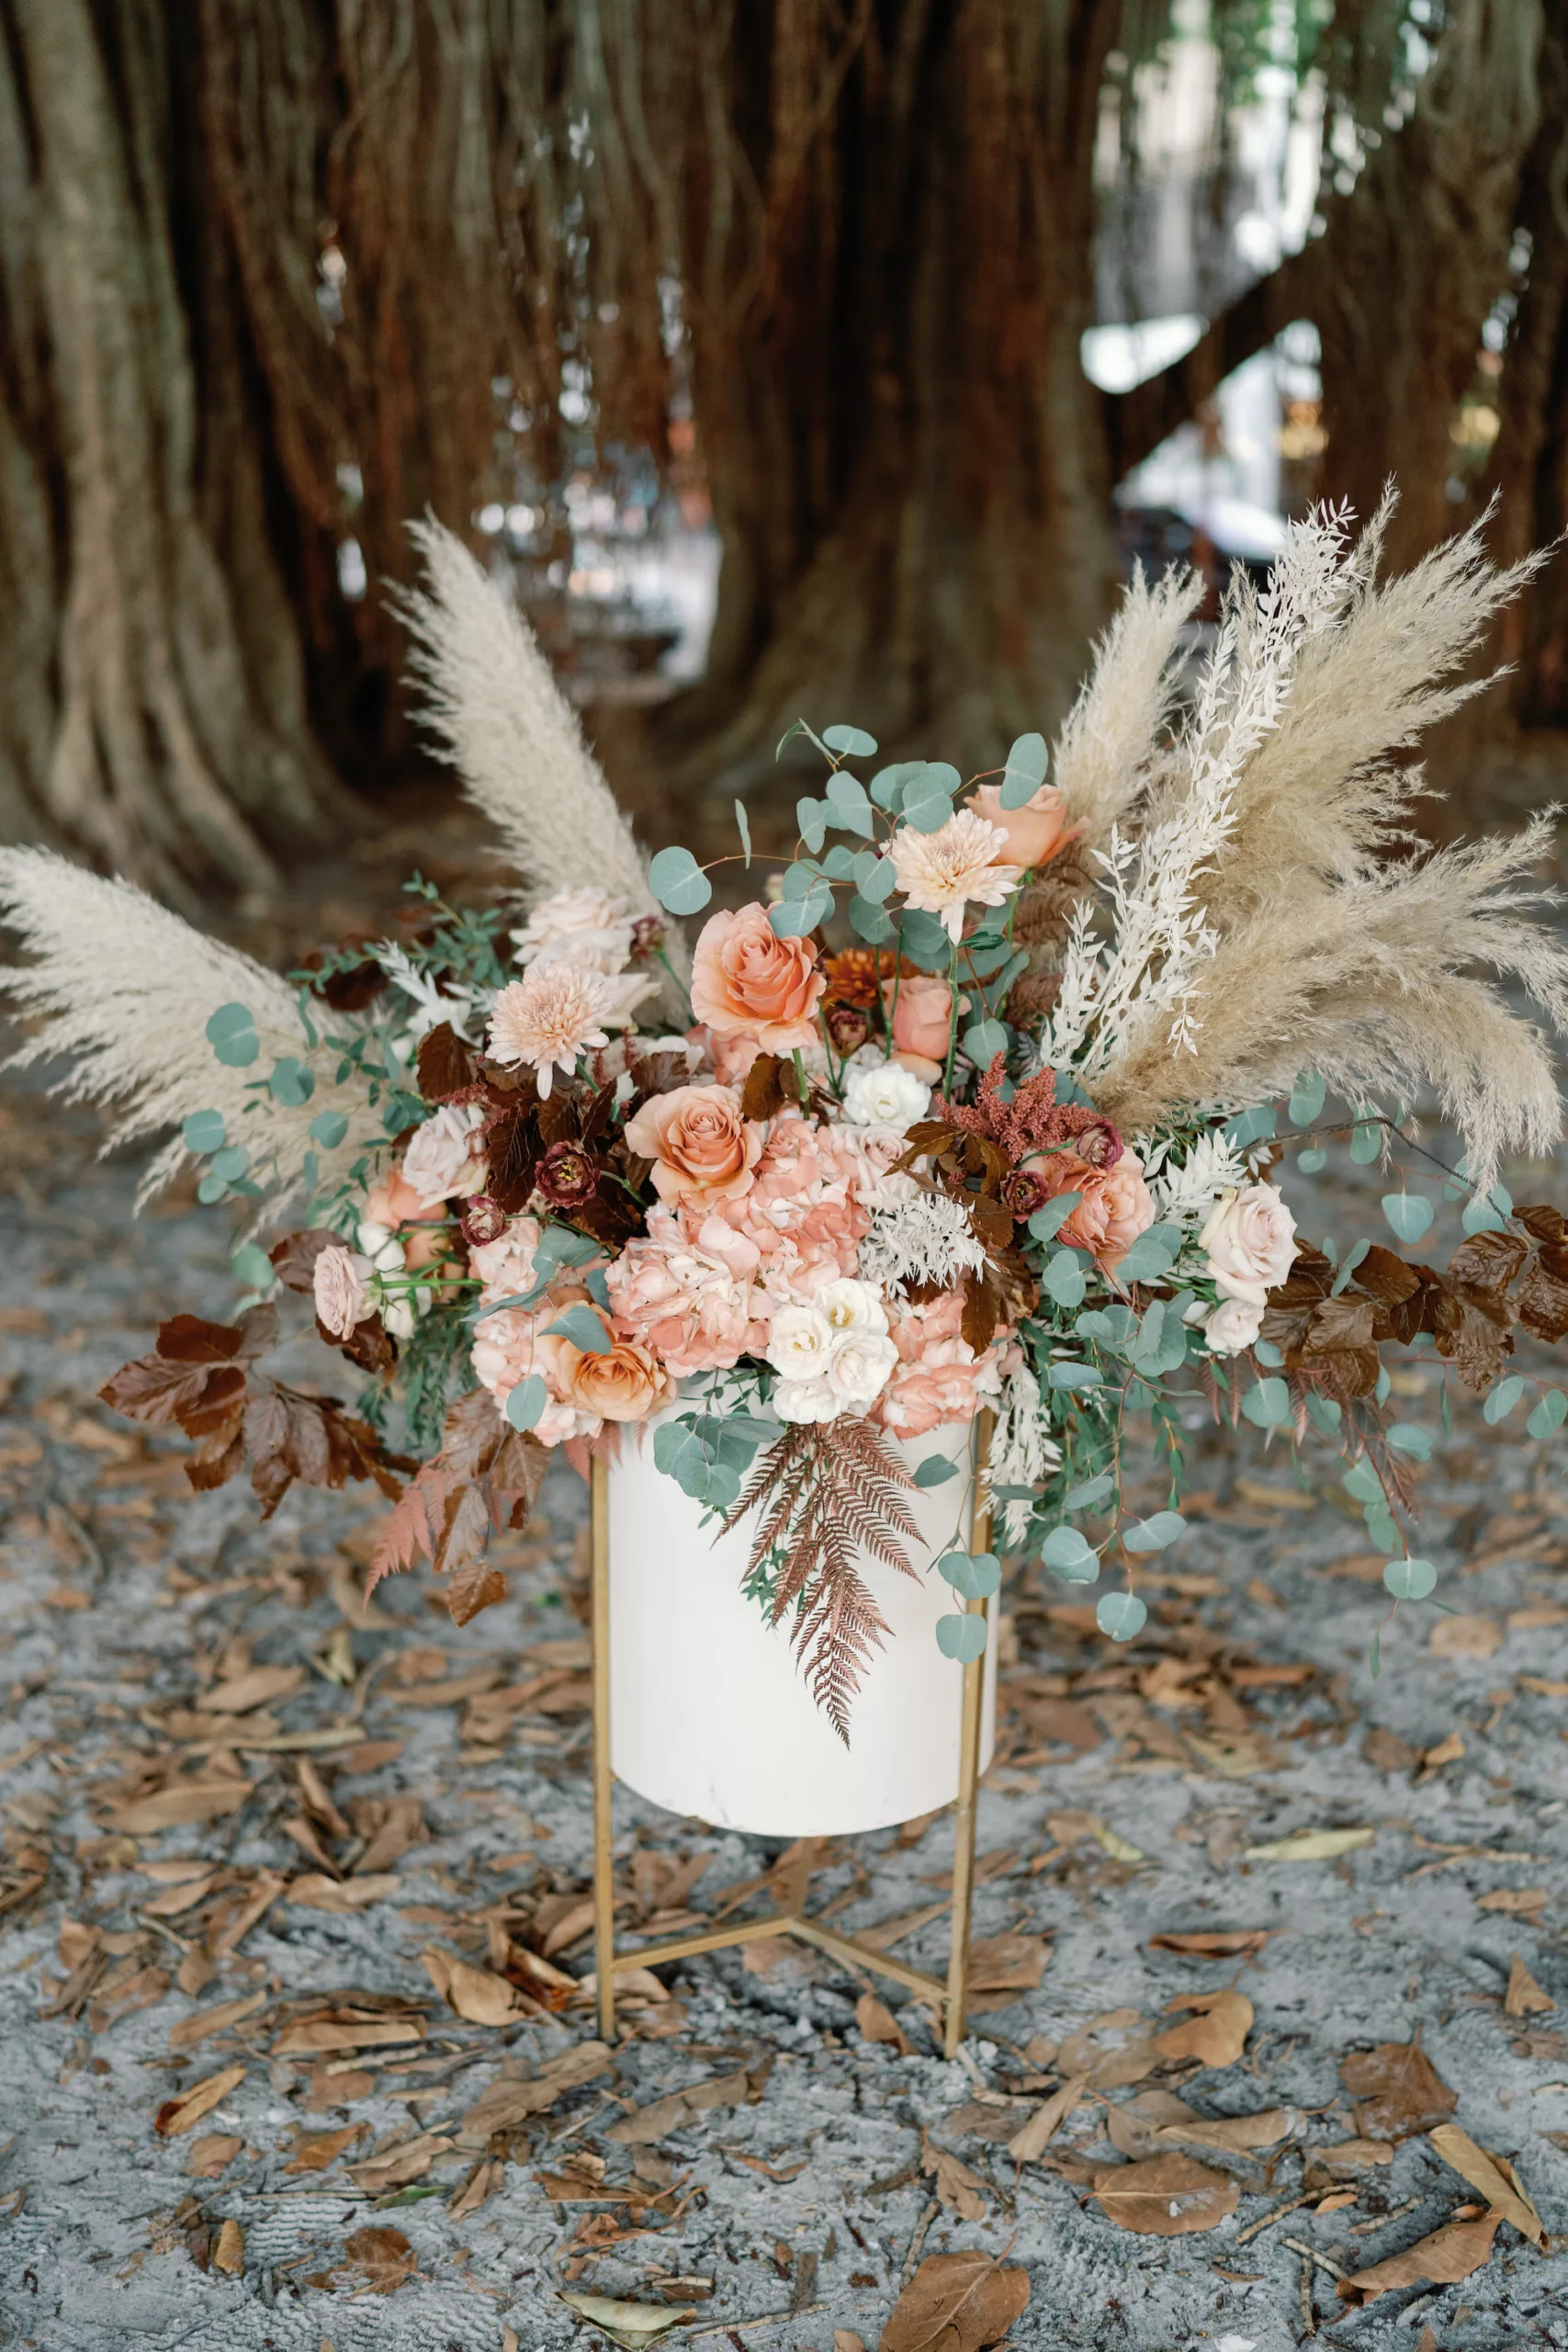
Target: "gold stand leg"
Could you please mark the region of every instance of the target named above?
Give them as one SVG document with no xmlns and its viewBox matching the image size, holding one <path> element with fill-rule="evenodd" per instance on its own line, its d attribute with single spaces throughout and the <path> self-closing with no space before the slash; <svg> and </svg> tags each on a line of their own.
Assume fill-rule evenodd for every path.
<svg viewBox="0 0 1568 2352">
<path fill-rule="evenodd" d="M 614 1924 L 612 1781 L 610 1745 L 610 1682 L 607 1464 L 597 1454 L 591 1459 L 590 1480 L 592 1724 L 593 1730 L 594 1925 L 598 2022 L 601 2040 L 613 2041 L 615 2030 Z"/>
<path fill-rule="evenodd" d="M 985 1653 L 964 1668 L 960 1745 L 959 1789 L 956 1804 L 950 1957 L 945 2004 L 944 2055 L 953 2059 L 964 2039 L 976 1829 L 976 1798 L 982 1731 Z M 988 1549 L 990 1515 L 982 1476 L 988 1457 L 992 1416 L 986 1412 L 977 1422 L 971 1524 L 971 1550 L 976 1554 Z M 967 1612 L 987 1616 L 987 1602 L 978 1600 L 968 1602 Z"/>
</svg>

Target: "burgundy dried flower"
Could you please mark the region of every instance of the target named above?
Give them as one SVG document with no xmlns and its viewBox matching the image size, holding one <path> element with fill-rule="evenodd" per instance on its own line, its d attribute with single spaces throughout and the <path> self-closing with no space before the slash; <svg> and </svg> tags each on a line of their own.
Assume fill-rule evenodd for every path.
<svg viewBox="0 0 1568 2352">
<path fill-rule="evenodd" d="M 1038 1176 L 1027 1170 L 1017 1170 L 1010 1172 L 1003 1180 L 1000 1188 L 1000 1197 L 1016 1219 L 1025 1219 L 1044 1204 L 1049 1196 L 1044 1183 Z"/>
<path fill-rule="evenodd" d="M 866 1011 L 848 1003 L 839 1002 L 828 1007 L 825 1016 L 827 1029 L 835 1051 L 841 1057 L 846 1057 L 857 1050 L 865 1041 L 870 1029 Z"/>
<path fill-rule="evenodd" d="M 509 1221 L 507 1213 L 497 1201 L 489 1195 L 478 1194 L 468 1200 L 459 1211 L 459 1226 L 464 1238 L 470 1248 L 484 1247 L 499 1238 L 505 1232 Z"/>
<path fill-rule="evenodd" d="M 536 1190 L 553 1206 L 567 1210 L 581 1207 L 597 1193 L 600 1178 L 599 1166 L 593 1156 L 578 1142 L 564 1140 L 551 1147 L 539 1163 L 535 1177 Z"/>
<path fill-rule="evenodd" d="M 640 916 L 634 924 L 628 959 L 636 965 L 649 962 L 662 945 L 666 936 L 666 927 L 661 919 L 654 914 Z"/>
</svg>

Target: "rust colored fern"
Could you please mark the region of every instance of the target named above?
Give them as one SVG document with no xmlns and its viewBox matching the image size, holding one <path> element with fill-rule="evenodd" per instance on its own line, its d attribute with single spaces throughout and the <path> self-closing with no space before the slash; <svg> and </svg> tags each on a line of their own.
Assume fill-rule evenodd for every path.
<svg viewBox="0 0 1568 2352">
<path fill-rule="evenodd" d="M 888 1629 L 856 1561 L 860 1552 L 913 1577 L 916 1574 L 899 1539 L 919 1537 L 904 1498 L 915 1483 L 870 1424 L 858 1416 L 828 1424 L 793 1424 L 765 1454 L 724 1523 L 727 1532 L 754 1510 L 759 1514 L 748 1575 L 777 1566 L 770 1615 L 776 1625 L 793 1606 L 797 1612 L 793 1645 L 813 1699 L 848 1747 L 850 1708 L 863 1675 Z"/>
</svg>

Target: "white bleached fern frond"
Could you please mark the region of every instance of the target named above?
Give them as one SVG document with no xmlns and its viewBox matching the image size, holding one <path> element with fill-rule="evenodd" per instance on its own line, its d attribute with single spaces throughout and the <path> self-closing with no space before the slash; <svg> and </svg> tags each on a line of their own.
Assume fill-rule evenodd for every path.
<svg viewBox="0 0 1568 2352">
<path fill-rule="evenodd" d="M 105 1150 L 164 1132 L 198 1110 L 221 1112 L 230 1141 L 246 1146 L 259 1178 L 286 1198 L 301 1193 L 304 1155 L 314 1148 L 325 1187 L 368 1145 L 384 1138 L 361 1087 L 335 1084 L 336 1051 L 310 1048 L 288 983 L 240 952 L 200 933 L 130 884 L 102 878 L 44 849 L 0 849 L 0 913 L 39 960 L 0 975 L 18 1012 L 45 1015 L 44 1023 L 11 1058 L 20 1066 L 63 1058 L 71 1067 L 54 1089 L 69 1100 L 96 1102 L 112 1114 Z M 249 1008 L 260 1040 L 261 1056 L 249 1069 L 222 1065 L 206 1035 L 206 1022 L 222 1004 L 238 1001 Z M 255 1083 L 281 1056 L 293 1056 L 312 1069 L 316 1091 L 302 1107 L 286 1107 Z M 190 1157 L 177 1136 L 155 1157 L 140 1187 L 138 1206 L 168 1183 Z M 346 1136 L 329 1153 L 310 1136 L 310 1127 L 324 1110 L 341 1112 L 349 1122 Z"/>
<path fill-rule="evenodd" d="M 1009 1496 L 998 1490 L 1032 1487 L 1061 1462 L 1060 1448 L 1048 1432 L 1038 1384 L 1026 1367 L 1020 1367 L 1004 1381 L 982 1482 L 991 1498 L 997 1529 L 1006 1546 L 1014 1547 L 1023 1543 L 1032 1512 L 1032 1500 L 1021 1494 Z"/>
<path fill-rule="evenodd" d="M 411 526 L 411 535 L 424 561 L 426 584 L 398 600 L 413 644 L 408 673 L 423 693 L 420 711 L 439 756 L 458 771 L 467 795 L 495 827 L 531 898 L 590 885 L 624 900 L 637 915 L 660 913 L 647 879 L 646 862 L 542 650 L 524 620 L 454 534 L 432 521 Z M 671 938 L 671 961 L 682 967 L 682 942 Z"/>
<path fill-rule="evenodd" d="M 880 1285 L 893 1297 L 903 1298 L 908 1282 L 950 1286 L 964 1273 L 983 1269 L 987 1255 L 963 1204 L 933 1189 L 874 1211 L 870 1233 L 859 1245 L 858 1270 L 862 1279 Z"/>
<path fill-rule="evenodd" d="M 1149 1181 L 1157 1219 L 1174 1223 L 1189 1223 L 1203 1219 L 1222 1190 L 1247 1182 L 1248 1172 L 1244 1154 L 1218 1127 L 1203 1131 L 1186 1150 L 1185 1158 L 1179 1167 L 1166 1159 L 1158 1175 Z"/>
</svg>

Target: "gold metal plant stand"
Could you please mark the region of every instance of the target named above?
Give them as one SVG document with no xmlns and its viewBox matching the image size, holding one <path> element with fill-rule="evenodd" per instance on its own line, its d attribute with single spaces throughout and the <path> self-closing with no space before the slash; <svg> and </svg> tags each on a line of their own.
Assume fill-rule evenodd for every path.
<svg viewBox="0 0 1568 2352">
<path fill-rule="evenodd" d="M 771 1936 L 790 1935 L 852 1966 L 871 1970 L 923 1995 L 944 2015 L 944 2054 L 954 2057 L 964 2038 L 975 1859 L 976 1795 L 981 1742 L 984 1654 L 963 1668 L 959 1787 L 956 1802 L 950 1958 L 945 1984 L 795 1910 L 615 1952 L 612 1868 L 612 1772 L 610 1754 L 609 1589 L 607 1465 L 596 1456 L 591 1464 L 591 1492 L 595 1955 L 599 2030 L 610 2041 L 615 2032 L 616 1969 L 647 1968 Z M 991 1415 L 980 1416 L 972 1509 L 971 1551 L 989 1548 L 989 1510 L 981 1475 L 990 1444 Z M 986 1601 L 967 1602 L 968 1612 L 989 1616 Z"/>
</svg>

